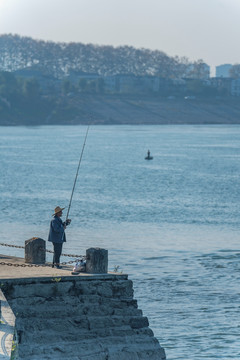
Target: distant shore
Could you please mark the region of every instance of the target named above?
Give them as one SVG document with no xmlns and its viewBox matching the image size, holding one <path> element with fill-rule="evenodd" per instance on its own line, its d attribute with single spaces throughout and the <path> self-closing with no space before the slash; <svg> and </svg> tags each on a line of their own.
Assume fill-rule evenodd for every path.
<svg viewBox="0 0 240 360">
<path fill-rule="evenodd" d="M 92 123 L 98 125 L 120 125 L 124 124 L 135 125 L 140 125 L 190 124 L 240 124 L 240 102 L 238 98 L 216 99 L 207 100 L 205 99 L 193 99 L 177 98 L 171 97 L 167 98 L 124 95 L 103 95 L 81 94 L 64 96 L 60 97 L 57 105 L 41 111 L 41 107 L 34 112 L 28 113 L 28 111 L 19 113 L 14 110 L 14 104 L 11 105 L 11 109 L 6 113 L 0 112 L 0 125 L 10 126 L 29 125 L 72 125 Z"/>
</svg>

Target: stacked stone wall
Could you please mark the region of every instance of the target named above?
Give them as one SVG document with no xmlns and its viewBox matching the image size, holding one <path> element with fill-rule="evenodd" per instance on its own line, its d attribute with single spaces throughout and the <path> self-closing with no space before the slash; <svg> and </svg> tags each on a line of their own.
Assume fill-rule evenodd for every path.
<svg viewBox="0 0 240 360">
<path fill-rule="evenodd" d="M 18 348 L 19 360 L 69 360 L 85 359 L 90 360 L 138 360 L 142 359 L 165 360 L 165 353 L 149 326 L 148 320 L 138 308 L 137 302 L 133 296 L 133 285 L 126 275 L 110 275 L 67 277 L 62 278 L 16 279 L 4 281 L 2 288 L 7 299 L 16 317 L 16 326 L 19 342 Z"/>
</svg>

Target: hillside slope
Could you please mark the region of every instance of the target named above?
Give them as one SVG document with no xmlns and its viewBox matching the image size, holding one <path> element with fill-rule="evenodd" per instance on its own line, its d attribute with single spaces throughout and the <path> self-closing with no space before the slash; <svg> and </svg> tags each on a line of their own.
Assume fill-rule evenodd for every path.
<svg viewBox="0 0 240 360">
<path fill-rule="evenodd" d="M 8 112 L 4 113 L 0 111 L 0 125 L 24 125 L 85 124 L 91 122 L 97 124 L 203 124 L 240 124 L 240 102 L 236 99 L 208 101 L 177 99 L 171 100 L 151 97 L 121 96 L 79 94 L 72 96 L 59 98 L 57 102 L 52 103 L 46 107 L 44 102 L 42 109 L 40 102 L 36 108 L 36 112 L 32 107 L 30 112 L 14 112 L 14 103 L 8 108 Z"/>
</svg>

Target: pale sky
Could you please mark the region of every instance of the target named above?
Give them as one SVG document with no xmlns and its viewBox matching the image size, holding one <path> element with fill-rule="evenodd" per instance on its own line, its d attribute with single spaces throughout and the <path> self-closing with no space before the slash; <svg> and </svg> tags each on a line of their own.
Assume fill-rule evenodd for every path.
<svg viewBox="0 0 240 360">
<path fill-rule="evenodd" d="M 192 60 L 202 59 L 212 67 L 212 73 L 216 65 L 227 63 L 240 63 L 240 48 L 239 44 L 240 28 L 240 0 L 0 0 L 0 34 L 12 33 L 39 39 L 63 42 L 76 42 L 118 46 L 127 45 L 163 51 L 171 56 L 185 56 Z"/>
</svg>

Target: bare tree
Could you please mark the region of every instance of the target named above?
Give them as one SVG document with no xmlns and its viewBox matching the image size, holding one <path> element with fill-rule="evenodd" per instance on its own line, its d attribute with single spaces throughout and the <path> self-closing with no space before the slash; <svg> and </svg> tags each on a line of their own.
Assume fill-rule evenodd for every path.
<svg viewBox="0 0 240 360">
<path fill-rule="evenodd" d="M 240 78 L 240 64 L 235 64 L 230 68 L 229 73 L 230 77 L 236 79 Z"/>
</svg>

